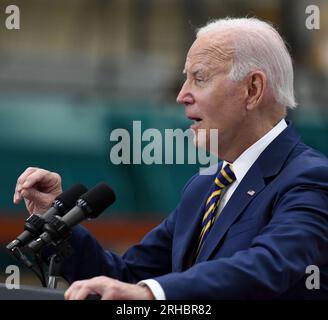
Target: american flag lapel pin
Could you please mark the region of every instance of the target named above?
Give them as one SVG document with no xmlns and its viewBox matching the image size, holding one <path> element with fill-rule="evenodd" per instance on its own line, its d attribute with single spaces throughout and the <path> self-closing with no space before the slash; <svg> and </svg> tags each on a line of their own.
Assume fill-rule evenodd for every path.
<svg viewBox="0 0 328 320">
<path fill-rule="evenodd" d="M 254 196 L 256 192 L 253 190 L 248 190 L 247 193 L 249 196 Z"/>
</svg>

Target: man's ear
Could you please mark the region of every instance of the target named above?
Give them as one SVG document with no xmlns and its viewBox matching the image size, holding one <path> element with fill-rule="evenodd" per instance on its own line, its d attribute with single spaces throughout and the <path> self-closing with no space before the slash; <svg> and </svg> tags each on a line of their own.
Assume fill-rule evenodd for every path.
<svg viewBox="0 0 328 320">
<path fill-rule="evenodd" d="M 267 78 L 265 74 L 261 71 L 255 71 L 250 73 L 247 77 L 247 110 L 252 110 L 257 107 L 262 100 L 264 95 L 265 90 L 267 86 Z"/>
</svg>

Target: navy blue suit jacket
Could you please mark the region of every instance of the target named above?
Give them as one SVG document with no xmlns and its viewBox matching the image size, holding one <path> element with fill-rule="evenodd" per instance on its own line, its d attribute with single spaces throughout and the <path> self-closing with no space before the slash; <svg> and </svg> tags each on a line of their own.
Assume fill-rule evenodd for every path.
<svg viewBox="0 0 328 320">
<path fill-rule="evenodd" d="M 214 175 L 196 175 L 190 179 L 184 188 L 180 202 L 175 210 L 158 226 L 146 235 L 141 243 L 130 248 L 122 257 L 111 252 L 103 250 L 93 236 L 80 226 L 75 228 L 71 240 L 75 253 L 64 266 L 63 273 L 70 282 L 80 279 L 85 279 L 100 275 L 105 275 L 131 283 L 150 278 L 157 280 L 165 291 L 167 299 L 207 299 L 318 298 L 328 297 L 328 161 L 323 155 L 303 144 L 290 123 L 287 128 L 267 147 L 250 169 L 224 208 L 206 240 L 194 266 L 187 268 L 187 262 L 199 232 L 204 205 L 214 179 Z M 307 290 L 305 283 L 308 276 L 305 271 L 308 265 L 317 265 L 320 269 L 320 290 Z M 250 189 L 256 191 L 253 196 L 247 193 Z"/>
</svg>

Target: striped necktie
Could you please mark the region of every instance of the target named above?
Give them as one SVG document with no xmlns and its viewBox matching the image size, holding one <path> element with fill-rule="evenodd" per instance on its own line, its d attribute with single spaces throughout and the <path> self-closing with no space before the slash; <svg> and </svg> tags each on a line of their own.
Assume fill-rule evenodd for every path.
<svg viewBox="0 0 328 320">
<path fill-rule="evenodd" d="M 202 221 L 202 229 L 198 241 L 194 257 L 194 261 L 195 260 L 208 235 L 211 228 L 215 221 L 216 217 L 217 209 L 221 200 L 220 197 L 223 189 L 227 187 L 234 182 L 236 178 L 231 165 L 227 164 L 224 168 L 222 168 L 218 175 L 215 179 L 212 187 L 210 195 L 206 202 L 204 213 Z"/>
</svg>

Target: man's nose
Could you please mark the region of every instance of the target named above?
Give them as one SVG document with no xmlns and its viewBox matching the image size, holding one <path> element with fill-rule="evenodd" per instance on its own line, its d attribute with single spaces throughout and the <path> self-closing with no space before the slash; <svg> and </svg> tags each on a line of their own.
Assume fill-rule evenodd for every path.
<svg viewBox="0 0 328 320">
<path fill-rule="evenodd" d="M 183 85 L 176 99 L 177 103 L 180 104 L 192 104 L 193 102 L 193 97 L 188 87 L 187 80 Z"/>
</svg>

